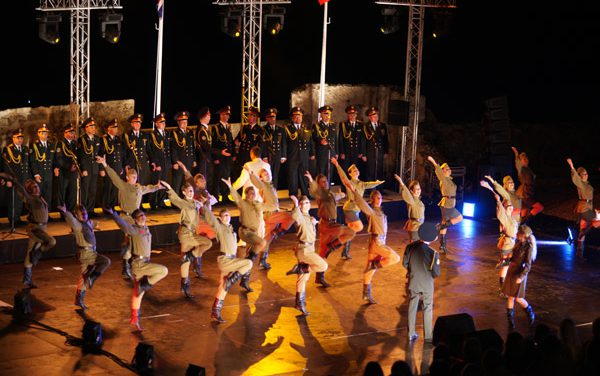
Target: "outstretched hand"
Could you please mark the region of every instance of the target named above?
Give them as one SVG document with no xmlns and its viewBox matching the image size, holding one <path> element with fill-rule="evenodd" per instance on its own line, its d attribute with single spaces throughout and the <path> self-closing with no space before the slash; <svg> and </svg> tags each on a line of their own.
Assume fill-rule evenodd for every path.
<svg viewBox="0 0 600 376">
<path fill-rule="evenodd" d="M 290 195 L 289 197 L 292 202 L 293 203 L 295 207 L 299 207 L 298 200 L 296 196 L 294 195 Z"/>
<path fill-rule="evenodd" d="M 104 166 L 106 166 L 106 157 L 104 156 L 99 155 L 97 156 L 96 157 L 96 162 Z"/>
<path fill-rule="evenodd" d="M 480 183 L 481 186 L 493 192 L 493 191 L 490 185 L 487 181 L 483 180 L 481 180 Z"/>
<path fill-rule="evenodd" d="M 56 207 L 60 212 L 65 213 L 67 210 L 65 205 L 57 205 Z"/>
<path fill-rule="evenodd" d="M 436 161 L 435 160 L 432 156 L 428 156 L 427 158 L 429 162 L 430 161 L 432 164 L 436 165 Z"/>
<path fill-rule="evenodd" d="M 159 183 L 160 186 L 161 184 L 161 188 L 166 188 L 168 190 L 172 190 L 172 188 L 166 181 L 160 180 Z"/>
<path fill-rule="evenodd" d="M 335 157 L 331 157 L 331 163 L 336 167 L 340 166 L 339 165 L 337 159 Z"/>
<path fill-rule="evenodd" d="M 232 187 L 231 179 L 229 178 L 226 179 L 222 178 L 221 180 L 230 188 Z"/>
<path fill-rule="evenodd" d="M 305 171 L 305 172 L 304 176 L 308 178 L 306 179 L 310 180 L 308 181 L 311 182 L 313 181 L 313 178 L 309 171 Z"/>
<path fill-rule="evenodd" d="M 399 175 L 395 174 L 394 173 L 394 178 L 401 184 L 399 185 L 404 185 L 404 184 L 401 177 Z"/>
<path fill-rule="evenodd" d="M 574 169 L 574 166 L 571 158 L 567 158 L 567 160 L 566 158 L 567 162 L 571 169 Z"/>
</svg>

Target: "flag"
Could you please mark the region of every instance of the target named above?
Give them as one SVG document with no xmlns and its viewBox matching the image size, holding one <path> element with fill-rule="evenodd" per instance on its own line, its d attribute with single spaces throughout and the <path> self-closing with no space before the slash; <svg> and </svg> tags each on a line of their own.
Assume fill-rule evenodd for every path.
<svg viewBox="0 0 600 376">
<path fill-rule="evenodd" d="M 319 5 L 323 5 L 328 2 L 330 1 L 328 0 L 318 0 L 319 4 Z"/>
<path fill-rule="evenodd" d="M 162 20 L 163 18 L 164 4 L 164 0 L 157 0 L 157 9 L 159 20 Z"/>
</svg>

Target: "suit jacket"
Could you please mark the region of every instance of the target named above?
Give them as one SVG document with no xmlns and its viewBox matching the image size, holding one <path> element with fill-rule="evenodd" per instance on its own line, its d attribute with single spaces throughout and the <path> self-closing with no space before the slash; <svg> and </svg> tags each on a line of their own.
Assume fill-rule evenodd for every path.
<svg viewBox="0 0 600 376">
<path fill-rule="evenodd" d="M 29 160 L 32 176 L 40 175 L 42 177 L 47 177 L 52 176 L 52 171 L 54 164 L 56 145 L 48 141 L 46 143 L 46 147 L 44 147 L 41 141 L 38 140 L 30 144 L 29 149 Z"/>
</svg>

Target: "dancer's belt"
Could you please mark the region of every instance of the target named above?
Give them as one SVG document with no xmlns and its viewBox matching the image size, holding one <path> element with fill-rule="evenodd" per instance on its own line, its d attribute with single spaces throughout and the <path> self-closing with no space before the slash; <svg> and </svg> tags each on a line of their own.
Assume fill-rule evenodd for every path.
<svg viewBox="0 0 600 376">
<path fill-rule="evenodd" d="M 584 202 L 588 203 L 592 203 L 594 201 L 591 199 L 580 199 L 578 200 Z"/>
<path fill-rule="evenodd" d="M 444 195 L 441 197 L 451 199 L 455 199 L 456 196 L 448 196 Z"/>
<path fill-rule="evenodd" d="M 235 259 L 236 257 L 235 255 L 231 254 L 227 254 L 223 252 L 220 252 L 220 256 L 223 256 L 230 259 Z"/>
<path fill-rule="evenodd" d="M 33 225 L 42 226 L 46 226 L 47 224 L 48 223 L 38 222 L 30 222 L 32 221 L 28 222 Z"/>
<path fill-rule="evenodd" d="M 513 240 L 514 242 L 516 239 L 516 237 L 510 236 L 509 235 L 505 233 L 501 233 L 501 235 L 499 236 L 509 238 Z"/>
<path fill-rule="evenodd" d="M 150 262 L 150 257 L 140 256 L 142 255 L 135 255 L 133 256 L 134 260 L 141 260 L 146 263 Z"/>
<path fill-rule="evenodd" d="M 314 244 L 314 242 L 311 242 L 299 241 L 299 244 L 304 245 L 313 246 Z"/>
<path fill-rule="evenodd" d="M 323 218 L 322 220 L 331 224 L 332 224 L 336 223 L 336 219 L 329 219 Z"/>
<path fill-rule="evenodd" d="M 424 218 L 409 218 L 409 220 L 415 221 L 421 223 L 425 222 L 424 221 Z"/>
</svg>

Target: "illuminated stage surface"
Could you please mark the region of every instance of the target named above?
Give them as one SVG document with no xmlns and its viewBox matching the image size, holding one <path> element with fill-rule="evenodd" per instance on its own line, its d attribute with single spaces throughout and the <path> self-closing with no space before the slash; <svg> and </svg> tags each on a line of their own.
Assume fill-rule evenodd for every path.
<svg viewBox="0 0 600 376">
<path fill-rule="evenodd" d="M 245 294 L 235 285 L 226 299 L 222 315 L 227 322 L 219 325 L 212 323 L 209 316 L 217 285 L 216 246 L 204 255 L 203 280 L 192 279 L 193 300 L 184 300 L 180 290 L 178 246 L 159 248 L 152 261 L 168 266 L 170 274 L 148 293 L 142 304 L 142 324 L 146 331 L 138 334 L 129 326 L 131 288 L 120 276 L 120 261 L 117 253 L 108 253 L 114 264 L 86 296 L 89 317 L 101 323 L 104 331 L 104 350 L 129 363 L 140 340 L 152 344 L 155 351 L 155 375 L 183 375 L 190 363 L 205 367 L 208 375 L 328 375 L 361 374 L 367 361 L 379 361 L 387 375 L 394 360 L 405 359 L 420 373 L 426 372 L 432 356 L 432 346 L 423 344 L 422 325 L 417 326 L 420 337 L 412 346 L 407 341 L 407 301 L 405 293 L 406 271 L 400 264 L 377 271 L 373 283 L 373 295 L 379 304 L 365 305 L 361 299 L 362 275 L 366 260 L 367 236 L 363 231 L 352 244 L 352 261 L 341 261 L 339 251 L 328 258 L 330 268 L 326 275 L 332 287 L 324 289 L 315 285 L 313 276 L 307 288 L 307 308 L 312 314 L 304 319 L 294 307 L 296 277 L 284 274 L 296 262 L 292 252 L 295 236 L 290 233 L 274 243 L 269 260 L 273 268 L 268 272 L 253 269 L 251 283 L 254 293 Z M 477 329 L 495 328 L 502 337 L 506 338 L 505 301 L 497 296 L 497 274 L 494 268 L 498 255 L 496 248 L 497 224 L 466 220 L 449 231 L 450 254 L 442 257 L 442 274 L 436 281 L 434 317 L 462 312 L 472 314 Z M 573 249 L 566 244 L 540 245 L 538 259 L 529 278 L 527 296 L 540 321 L 556 327 L 564 317 L 572 317 L 586 340 L 591 334 L 591 323 L 600 312 L 600 257 L 597 249 L 590 252 L 586 263 L 577 260 Z M 8 312 L 0 315 L 0 375 L 134 374 L 104 355 L 82 355 L 81 348 L 67 345 L 63 336 L 53 332 L 12 323 Z M 33 290 L 35 320 L 79 338 L 84 321 L 72 303 L 80 268 L 73 258 L 42 259 L 34 271 L 34 280 L 40 288 Z M 12 304 L 13 295 L 21 287 L 22 267 L 19 263 L 0 265 L 0 300 Z M 391 222 L 388 243 L 402 255 L 406 241 L 401 221 Z M 526 334 L 527 324 L 525 314 L 517 308 L 517 330 Z M 416 321 L 421 324 L 421 312 Z"/>
</svg>

